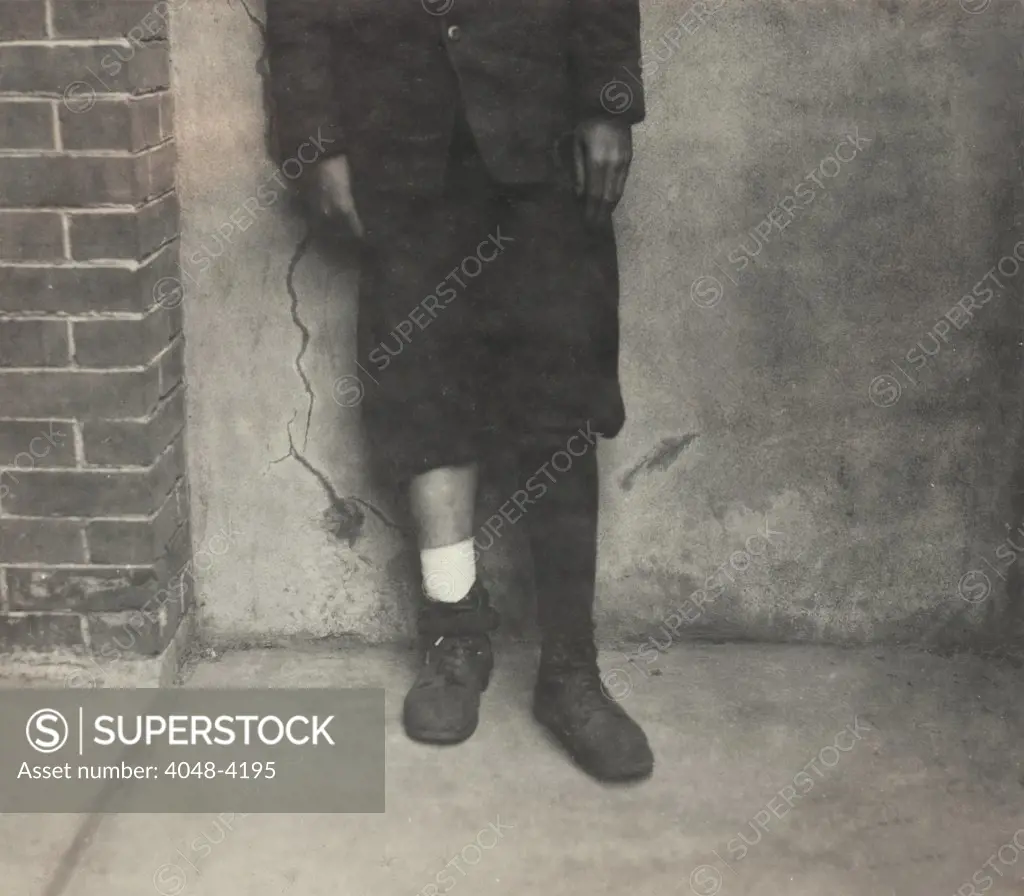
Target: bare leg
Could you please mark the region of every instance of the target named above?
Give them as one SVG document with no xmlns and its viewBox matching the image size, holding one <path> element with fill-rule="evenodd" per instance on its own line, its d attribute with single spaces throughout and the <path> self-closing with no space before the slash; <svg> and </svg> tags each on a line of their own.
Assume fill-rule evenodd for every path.
<svg viewBox="0 0 1024 896">
<path fill-rule="evenodd" d="M 461 547 L 454 548 L 459 574 L 448 584 L 471 588 L 468 594 L 459 600 L 460 589 L 448 592 L 454 602 L 446 601 L 440 593 L 430 594 L 434 587 L 441 587 L 448 574 L 441 567 L 430 573 L 426 556 L 466 541 L 472 547 L 477 475 L 476 465 L 436 468 L 413 478 L 410 484 L 410 505 L 416 524 L 424 572 L 424 599 L 417 626 L 425 641 L 424 664 L 404 703 L 403 716 L 406 731 L 413 739 L 430 743 L 455 743 L 467 739 L 477 727 L 480 697 L 487 686 L 494 660 L 487 633 L 497 625 L 497 616 L 488 604 L 486 593 L 473 577 L 473 559 L 467 565 Z M 434 558 L 443 568 L 445 559 Z M 436 574 L 443 582 L 430 581 Z"/>
<path fill-rule="evenodd" d="M 455 544 L 473 537 L 473 522 L 477 482 L 477 466 L 471 465 L 460 467 L 447 467 L 431 470 L 412 478 L 409 488 L 411 511 L 416 523 L 419 546 L 422 550 Z"/>
</svg>

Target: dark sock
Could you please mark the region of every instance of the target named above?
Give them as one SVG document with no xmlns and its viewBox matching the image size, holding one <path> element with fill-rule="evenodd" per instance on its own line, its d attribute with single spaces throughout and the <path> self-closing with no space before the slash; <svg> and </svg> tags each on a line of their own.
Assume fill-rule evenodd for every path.
<svg viewBox="0 0 1024 896">
<path fill-rule="evenodd" d="M 595 589 L 598 509 L 598 470 L 595 446 L 589 444 L 583 456 L 573 457 L 566 450 L 566 440 L 553 442 L 545 449 L 531 449 L 521 453 L 519 465 L 520 487 L 525 489 L 531 479 L 533 502 L 524 507 L 524 517 L 532 551 L 539 623 L 546 642 L 563 639 L 590 642 L 593 637 L 593 606 Z M 561 473 L 554 464 L 564 469 L 567 457 L 571 457 L 571 465 Z M 540 495 L 538 484 L 543 484 L 547 490 Z"/>
<path fill-rule="evenodd" d="M 497 613 L 490 604 L 489 596 L 478 579 L 467 596 L 457 603 L 436 602 L 423 598 L 418 616 L 417 627 L 420 634 L 428 636 L 478 634 L 488 633 L 496 629 L 500 621 Z"/>
</svg>

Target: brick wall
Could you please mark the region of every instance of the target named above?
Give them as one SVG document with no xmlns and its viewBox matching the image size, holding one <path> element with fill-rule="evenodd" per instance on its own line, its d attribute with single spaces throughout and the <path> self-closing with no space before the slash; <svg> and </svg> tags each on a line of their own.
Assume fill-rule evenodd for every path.
<svg viewBox="0 0 1024 896">
<path fill-rule="evenodd" d="M 166 646 L 191 602 L 189 507 L 184 448 L 182 293 L 177 287 L 178 223 L 168 36 L 168 15 L 183 0 L 0 0 L 0 652 L 71 647 L 113 658 L 157 654 Z"/>
</svg>

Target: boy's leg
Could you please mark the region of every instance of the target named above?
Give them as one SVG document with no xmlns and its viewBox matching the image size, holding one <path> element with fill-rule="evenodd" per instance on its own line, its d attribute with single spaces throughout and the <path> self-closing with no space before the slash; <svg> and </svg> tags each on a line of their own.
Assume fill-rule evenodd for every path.
<svg viewBox="0 0 1024 896">
<path fill-rule="evenodd" d="M 477 476 L 477 470 L 474 464 L 431 470 L 415 477 L 410 481 L 409 493 L 411 509 L 417 528 L 420 549 L 436 549 L 472 538 Z"/>
<path fill-rule="evenodd" d="M 554 469 L 551 462 L 556 451 L 566 454 L 563 442 L 522 451 L 520 457 L 519 482 L 524 482 L 533 477 L 546 488 L 535 501 L 525 506 L 524 520 L 530 542 L 537 595 L 538 619 L 545 642 L 566 638 L 589 643 L 593 637 L 593 607 L 595 587 L 598 510 L 598 480 L 595 444 L 580 456 L 571 459 L 571 465 L 562 472 Z M 549 475 L 536 476 L 538 469 L 545 469 Z"/>
<path fill-rule="evenodd" d="M 539 615 L 543 634 L 540 670 L 534 697 L 534 715 L 555 734 L 582 768 L 601 781 L 643 778 L 653 770 L 653 758 L 644 732 L 602 688 L 594 639 L 593 607 L 595 595 L 598 511 L 597 436 L 615 437 L 626 417 L 618 377 L 618 266 L 613 227 L 586 227 L 568 176 L 549 187 L 518 192 L 510 198 L 513 212 L 508 231 L 518 239 L 516 264 L 509 267 L 500 304 L 507 310 L 505 380 L 500 391 L 508 431 L 520 436 L 520 488 L 531 501 L 523 507 L 533 555 Z"/>
<path fill-rule="evenodd" d="M 477 725 L 480 697 L 487 685 L 493 661 L 488 635 L 499 621 L 476 574 L 476 558 L 472 539 L 477 472 L 483 434 L 488 428 L 480 395 L 482 371 L 490 362 L 478 336 L 478 308 L 490 283 L 481 270 L 466 261 L 495 226 L 489 183 L 463 142 L 453 141 L 452 165 L 443 195 L 427 199 L 370 197 L 365 223 L 369 250 L 360 297 L 360 347 L 375 369 L 366 392 L 363 416 L 377 455 L 399 481 L 407 482 L 420 553 L 423 589 L 417 626 L 424 646 L 424 664 L 404 704 L 404 724 L 410 738 L 433 743 L 454 743 L 471 736 Z"/>
<path fill-rule="evenodd" d="M 483 588 L 477 581 L 472 537 L 477 475 L 475 464 L 433 469 L 412 477 L 409 488 L 411 511 L 417 526 L 423 581 L 423 595 L 418 625 L 424 644 L 424 664 L 405 701 L 403 716 L 406 731 L 412 739 L 432 743 L 456 743 L 469 737 L 477 727 L 480 696 L 487 686 L 494 659 L 487 634 L 498 622 Z"/>
<path fill-rule="evenodd" d="M 534 477 L 546 484 L 546 491 L 527 507 L 525 518 L 533 556 L 540 627 L 543 633 L 541 663 L 534 699 L 534 715 L 558 738 L 583 769 L 600 780 L 624 780 L 646 777 L 653 769 L 653 758 L 644 732 L 605 691 L 601 682 L 594 639 L 593 608 L 595 589 L 599 489 L 596 444 L 589 444 L 572 432 L 564 439 L 521 453 L 520 482 Z M 536 475 L 542 468 L 550 473 L 542 479 Z M 557 454 L 561 462 L 556 465 L 551 461 Z M 573 458 L 566 470 L 565 457 Z"/>
</svg>

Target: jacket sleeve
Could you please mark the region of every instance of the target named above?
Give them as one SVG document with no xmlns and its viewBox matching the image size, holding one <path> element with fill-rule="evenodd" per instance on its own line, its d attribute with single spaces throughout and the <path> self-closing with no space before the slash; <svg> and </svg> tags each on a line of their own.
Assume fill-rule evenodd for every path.
<svg viewBox="0 0 1024 896">
<path fill-rule="evenodd" d="M 268 67 L 270 110 L 276 159 L 279 165 L 295 157 L 303 143 L 310 143 L 314 148 L 303 153 L 304 161 L 314 151 L 319 158 L 345 153 L 344 137 L 337 122 L 339 111 L 334 56 L 338 52 L 336 24 L 331 17 L 332 0 L 268 0 L 266 19 L 266 55 Z"/>
<path fill-rule="evenodd" d="M 572 0 L 572 22 L 570 40 L 570 61 L 575 93 L 577 120 L 608 116 L 632 125 L 644 120 L 645 108 L 640 59 L 640 21 L 639 0 Z"/>
</svg>

